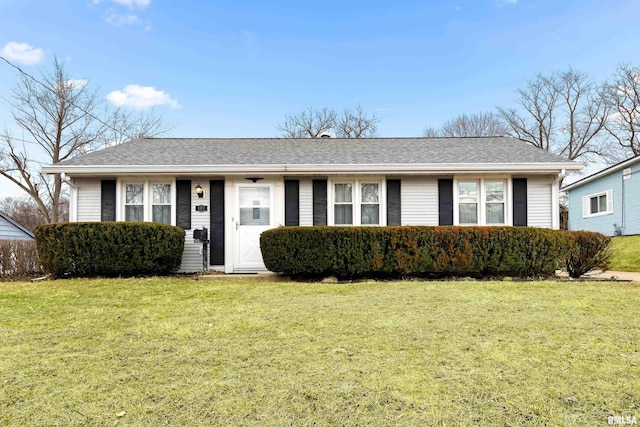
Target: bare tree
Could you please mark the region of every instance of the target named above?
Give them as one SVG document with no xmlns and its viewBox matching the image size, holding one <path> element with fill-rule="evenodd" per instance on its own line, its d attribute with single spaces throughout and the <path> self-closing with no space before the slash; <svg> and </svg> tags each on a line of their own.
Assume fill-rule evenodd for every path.
<svg viewBox="0 0 640 427">
<path fill-rule="evenodd" d="M 134 116 L 121 110 L 109 111 L 105 102 L 98 97 L 97 91 L 90 88 L 86 80 L 72 80 L 66 70 L 64 64 L 55 58 L 50 72 L 42 72 L 39 79 L 24 72 L 9 62 L 5 61 L 20 71 L 20 80 L 13 88 L 8 102 L 15 124 L 25 132 L 27 140 L 15 137 L 6 129 L 0 137 L 0 174 L 15 184 L 30 196 L 47 223 L 61 221 L 63 205 L 63 183 L 60 176 L 46 176 L 39 170 L 42 164 L 60 162 L 102 146 L 107 142 L 122 142 L 111 138 L 117 135 L 130 137 L 137 134 L 149 135 L 149 129 L 154 132 L 160 130 L 160 121 L 150 116 L 140 124 L 132 120 Z"/>
<path fill-rule="evenodd" d="M 606 124 L 606 128 L 609 133 L 627 153 L 631 152 L 634 156 L 640 154 L 640 66 L 634 66 L 627 64 L 618 65 L 616 72 L 610 81 L 606 83 L 604 95 L 607 103 L 612 111 Z"/>
<path fill-rule="evenodd" d="M 517 91 L 519 108 L 498 109 L 499 115 L 505 123 L 510 134 L 544 150 L 557 154 L 572 160 L 583 158 L 587 160 L 597 157 L 609 160 L 612 154 L 611 148 L 603 134 L 609 109 L 602 96 L 602 89 L 585 74 L 569 68 L 567 71 L 554 73 L 548 76 L 538 75 L 534 80 L 527 82 L 527 87 Z"/>
<path fill-rule="evenodd" d="M 310 107 L 296 115 L 287 115 L 283 124 L 278 124 L 277 128 L 285 138 L 318 138 L 325 133 L 330 133 L 335 125 L 337 116 L 334 111 L 325 107 L 318 111 Z"/>
<path fill-rule="evenodd" d="M 46 220 L 33 200 L 28 197 L 7 197 L 0 200 L 0 210 L 10 216 L 14 220 L 25 227 L 31 230 L 38 226 L 46 223 Z"/>
<path fill-rule="evenodd" d="M 377 125 L 380 121 L 380 119 L 375 113 L 368 117 L 364 112 L 359 104 L 355 109 L 345 109 L 342 114 L 338 117 L 334 126 L 335 128 L 336 136 L 342 138 L 367 138 L 376 136 L 377 129 Z"/>
<path fill-rule="evenodd" d="M 507 130 L 502 121 L 494 114 L 490 113 L 462 114 L 455 118 L 444 123 L 441 130 L 441 135 L 447 137 L 473 137 L 496 136 L 501 136 L 507 134 Z"/>
<path fill-rule="evenodd" d="M 365 138 L 375 136 L 380 119 L 375 113 L 368 117 L 364 112 L 359 104 L 355 109 L 345 109 L 341 115 L 336 114 L 335 110 L 324 107 L 318 110 L 310 107 L 303 111 L 295 115 L 287 115 L 284 122 L 276 126 L 283 137 L 292 138 L 318 138 L 325 134 L 332 134 L 341 138 Z"/>
<path fill-rule="evenodd" d="M 423 132 L 423 136 L 426 137 L 431 138 L 440 137 L 442 136 L 441 132 L 442 132 L 441 128 L 428 127 L 427 126 Z"/>
<path fill-rule="evenodd" d="M 120 108 L 114 110 L 106 117 L 107 127 L 103 138 L 106 144 L 119 144 L 131 140 L 160 135 L 169 132 L 172 128 L 165 125 L 162 117 L 156 113 L 155 109 L 133 111 Z"/>
</svg>

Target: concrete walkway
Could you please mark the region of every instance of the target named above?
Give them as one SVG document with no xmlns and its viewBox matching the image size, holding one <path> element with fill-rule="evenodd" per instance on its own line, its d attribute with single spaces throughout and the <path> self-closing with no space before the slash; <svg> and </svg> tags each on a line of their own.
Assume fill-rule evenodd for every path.
<svg viewBox="0 0 640 427">
<path fill-rule="evenodd" d="M 609 279 L 614 280 L 628 280 L 638 282 L 640 282 L 640 272 L 628 272 L 608 270 L 607 271 L 595 270 L 582 276 L 584 278 L 592 278 L 600 280 L 605 280 Z"/>
</svg>

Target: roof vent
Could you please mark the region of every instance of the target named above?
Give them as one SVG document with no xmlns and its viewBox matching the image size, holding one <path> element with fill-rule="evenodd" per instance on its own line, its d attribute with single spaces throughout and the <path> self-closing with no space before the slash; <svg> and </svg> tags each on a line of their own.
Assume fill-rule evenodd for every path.
<svg viewBox="0 0 640 427">
<path fill-rule="evenodd" d="M 331 135 L 328 133 L 323 133 L 325 134 L 321 134 L 320 137 L 321 138 L 331 138 Z"/>
</svg>

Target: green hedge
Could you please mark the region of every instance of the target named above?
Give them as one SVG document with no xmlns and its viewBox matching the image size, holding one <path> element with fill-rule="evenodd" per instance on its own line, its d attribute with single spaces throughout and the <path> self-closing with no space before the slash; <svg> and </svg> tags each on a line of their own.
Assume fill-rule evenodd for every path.
<svg viewBox="0 0 640 427">
<path fill-rule="evenodd" d="M 261 236 L 261 250 L 266 267 L 271 271 L 289 274 L 319 276 L 333 275 L 343 278 L 368 276 L 391 277 L 413 276 L 418 277 L 468 276 L 479 277 L 502 276 L 536 277 L 553 275 L 556 269 L 563 267 L 572 238 L 571 232 L 537 228 L 505 227 L 453 227 L 397 226 L 393 227 L 282 227 L 264 232 Z"/>
<path fill-rule="evenodd" d="M 46 272 L 58 277 L 126 276 L 166 274 L 176 271 L 180 267 L 186 233 L 183 229 L 170 225 L 151 223 L 117 222 L 92 222 L 90 223 L 59 223 L 40 226 L 34 230 L 39 255 Z"/>
</svg>

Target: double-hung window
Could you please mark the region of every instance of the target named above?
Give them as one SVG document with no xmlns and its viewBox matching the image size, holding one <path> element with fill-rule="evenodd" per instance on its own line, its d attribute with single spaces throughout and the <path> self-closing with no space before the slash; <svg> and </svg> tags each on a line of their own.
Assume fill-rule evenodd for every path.
<svg viewBox="0 0 640 427">
<path fill-rule="evenodd" d="M 125 221 L 144 221 L 144 183 L 133 183 L 131 184 L 126 184 L 125 195 Z"/>
<path fill-rule="evenodd" d="M 478 224 L 478 206 L 479 204 L 478 181 L 471 181 L 469 182 L 460 182 L 458 185 L 458 198 L 459 220 L 459 224 Z"/>
<path fill-rule="evenodd" d="M 462 225 L 503 225 L 508 223 L 507 218 L 507 180 L 502 180 L 477 179 L 479 180 L 457 181 L 457 224 Z"/>
<path fill-rule="evenodd" d="M 334 221 L 335 225 L 353 225 L 353 185 L 350 183 L 336 183 L 334 186 Z"/>
<path fill-rule="evenodd" d="M 485 184 L 485 198 L 486 206 L 485 204 L 486 216 L 486 224 L 505 224 L 505 181 L 487 181 Z"/>
<path fill-rule="evenodd" d="M 349 182 L 337 181 L 332 183 L 333 225 L 381 225 L 381 183 L 364 180 L 354 180 Z"/>
<path fill-rule="evenodd" d="M 380 225 L 380 210 L 379 183 L 362 183 L 360 188 L 361 202 L 361 225 Z"/>
<path fill-rule="evenodd" d="M 156 182 L 145 181 L 141 182 L 126 182 L 122 184 L 121 202 L 123 207 L 120 220 L 129 221 L 142 221 L 172 224 L 172 218 L 174 209 L 173 184 L 165 182 Z"/>
<path fill-rule="evenodd" d="M 157 184 L 153 183 L 152 188 L 153 197 L 152 204 L 152 222 L 171 224 L 171 184 Z"/>
</svg>

